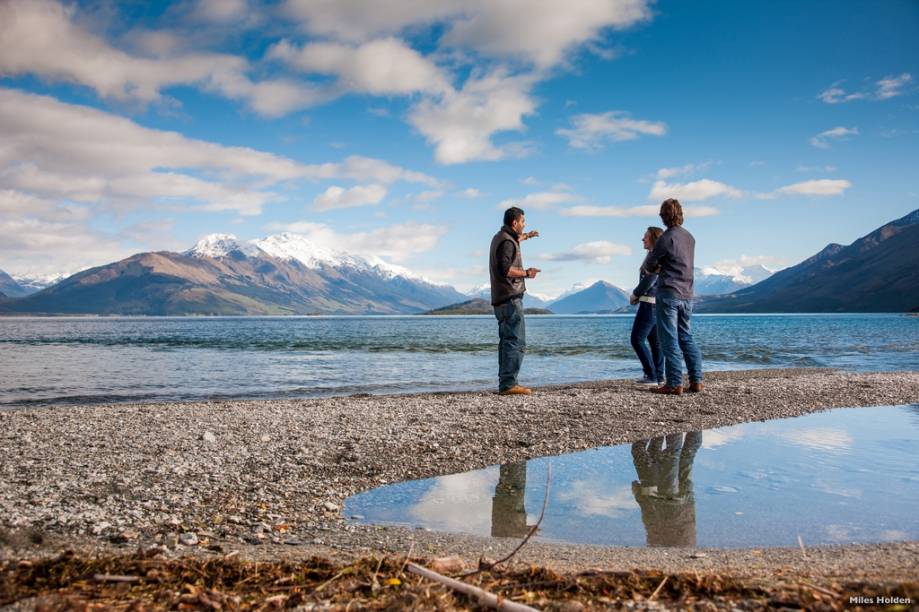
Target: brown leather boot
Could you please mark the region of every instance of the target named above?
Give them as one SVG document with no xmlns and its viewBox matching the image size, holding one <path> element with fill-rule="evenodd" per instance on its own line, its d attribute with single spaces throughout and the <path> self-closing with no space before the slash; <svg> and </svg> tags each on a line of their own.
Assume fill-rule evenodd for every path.
<svg viewBox="0 0 919 612">
<path fill-rule="evenodd" d="M 688 389 L 688 392 L 695 393 L 699 393 L 703 391 L 704 387 L 703 382 L 691 382 Z"/>
<path fill-rule="evenodd" d="M 679 385 L 672 387 L 665 385 L 663 386 L 651 389 L 651 392 L 659 394 L 672 395 L 683 395 L 683 386 Z"/>
<path fill-rule="evenodd" d="M 518 385 L 512 387 L 498 392 L 501 395 L 528 395 L 532 393 L 531 389 Z"/>
</svg>

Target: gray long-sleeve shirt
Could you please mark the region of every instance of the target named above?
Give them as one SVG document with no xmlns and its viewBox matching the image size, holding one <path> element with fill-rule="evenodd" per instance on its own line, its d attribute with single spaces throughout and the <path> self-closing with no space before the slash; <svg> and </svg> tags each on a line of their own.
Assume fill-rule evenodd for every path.
<svg viewBox="0 0 919 612">
<path fill-rule="evenodd" d="M 684 299 L 691 299 L 693 295 L 694 238 L 689 232 L 680 226 L 673 226 L 665 231 L 657 241 L 654 247 L 645 260 L 642 266 L 642 273 L 650 275 L 659 264 L 660 268 L 657 281 L 657 296 Z"/>
</svg>

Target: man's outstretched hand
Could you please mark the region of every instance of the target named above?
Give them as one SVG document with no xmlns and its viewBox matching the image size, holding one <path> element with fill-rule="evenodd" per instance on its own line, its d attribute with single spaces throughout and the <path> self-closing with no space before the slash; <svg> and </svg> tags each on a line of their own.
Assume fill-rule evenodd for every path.
<svg viewBox="0 0 919 612">
<path fill-rule="evenodd" d="M 537 237 L 539 236 L 539 232 L 534 230 L 521 235 L 519 240 L 524 240 Z"/>
<path fill-rule="evenodd" d="M 541 270 L 537 268 L 531 268 L 533 267 L 526 269 L 527 277 L 528 278 L 532 279 L 536 278 L 536 276 Z"/>
</svg>

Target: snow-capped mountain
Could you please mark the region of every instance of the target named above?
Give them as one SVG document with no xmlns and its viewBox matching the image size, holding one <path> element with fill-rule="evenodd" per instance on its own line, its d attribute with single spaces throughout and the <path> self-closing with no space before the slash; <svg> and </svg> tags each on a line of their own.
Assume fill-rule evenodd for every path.
<svg viewBox="0 0 919 612">
<path fill-rule="evenodd" d="M 33 295 L 0 303 L 0 309 L 9 312 L 132 314 L 162 315 L 201 314 L 243 315 L 268 314 L 390 314 L 422 312 L 464 300 L 465 296 L 449 286 L 436 285 L 376 257 L 367 257 L 324 248 L 297 234 L 282 234 L 252 241 L 242 241 L 229 234 L 213 234 L 200 239 L 192 248 L 180 253 L 163 252 L 141 253 L 114 263 L 84 271 Z"/>
<path fill-rule="evenodd" d="M 764 266 L 758 265 L 722 270 L 712 267 L 694 269 L 694 294 L 699 295 L 716 295 L 730 293 L 757 283 L 771 276 L 773 272 Z"/>
</svg>

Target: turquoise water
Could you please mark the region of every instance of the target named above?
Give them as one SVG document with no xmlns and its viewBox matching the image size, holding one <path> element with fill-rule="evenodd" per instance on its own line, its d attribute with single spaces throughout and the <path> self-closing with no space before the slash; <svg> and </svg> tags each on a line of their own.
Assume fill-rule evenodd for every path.
<svg viewBox="0 0 919 612">
<path fill-rule="evenodd" d="M 404 393 L 431 390 L 489 389 L 495 387 L 497 328 L 494 317 L 401 317 L 156 318 L 140 317 L 70 318 L 0 318 L 0 407 L 66 403 L 324 396 L 358 393 Z M 834 367 L 859 371 L 919 370 L 919 318 L 896 315 L 696 315 L 694 325 L 707 371 L 764 367 Z M 531 316 L 527 318 L 528 349 L 520 382 L 533 385 L 640 376 L 640 369 L 628 341 L 632 316 Z"/>
<path fill-rule="evenodd" d="M 613 546 L 798 547 L 800 538 L 805 545 L 919 540 L 919 405 L 900 407 L 842 409 L 795 418 L 744 424 L 699 432 L 687 432 L 616 446 L 492 467 L 476 471 L 390 485 L 353 496 L 346 501 L 344 513 L 363 522 L 402 525 L 486 536 L 522 537 L 535 525 L 545 498 L 548 465 L 552 473 L 546 514 L 536 537 L 541 540 Z"/>
</svg>

